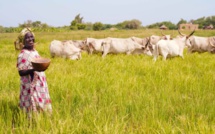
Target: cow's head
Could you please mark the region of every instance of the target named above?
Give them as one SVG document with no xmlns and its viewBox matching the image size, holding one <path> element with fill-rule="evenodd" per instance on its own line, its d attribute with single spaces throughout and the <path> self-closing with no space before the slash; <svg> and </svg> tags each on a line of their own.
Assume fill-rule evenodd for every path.
<svg viewBox="0 0 215 134">
<path fill-rule="evenodd" d="M 172 40 L 171 35 L 163 35 L 163 37 L 162 35 L 160 39 L 167 40 Z"/>
<path fill-rule="evenodd" d="M 192 36 L 188 38 L 186 38 L 185 44 L 189 49 L 193 44 L 193 37 Z"/>
<path fill-rule="evenodd" d="M 82 41 L 82 49 L 81 47 L 82 51 L 84 48 L 85 52 L 86 50 L 88 54 L 92 54 L 92 50 L 93 52 L 92 48 L 92 44 L 88 39 L 87 37 L 86 39 Z"/>
<path fill-rule="evenodd" d="M 191 42 L 193 42 L 193 38 L 195 37 L 191 36 L 194 34 L 195 30 L 195 29 L 188 35 L 181 33 L 179 29 L 178 30 L 179 36 L 177 37 L 185 38 L 184 41 L 185 39 L 185 44 L 189 49 L 191 47 L 193 43 Z"/>
<path fill-rule="evenodd" d="M 161 30 L 162 37 L 161 35 L 160 39 L 167 40 L 172 40 L 171 36 L 173 35 L 169 34 L 171 35 L 167 35 L 163 34 L 163 31 Z"/>
</svg>

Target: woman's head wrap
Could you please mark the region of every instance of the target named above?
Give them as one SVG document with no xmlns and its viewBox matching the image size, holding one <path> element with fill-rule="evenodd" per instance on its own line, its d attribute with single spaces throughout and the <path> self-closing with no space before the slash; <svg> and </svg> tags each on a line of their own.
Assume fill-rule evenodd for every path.
<svg viewBox="0 0 215 134">
<path fill-rule="evenodd" d="M 35 37 L 35 36 L 31 29 L 29 28 L 24 28 L 20 33 L 15 42 L 14 41 L 15 49 L 19 50 L 23 48 L 24 44 L 24 39 L 26 34 L 30 32 L 32 33 L 34 37 Z"/>
<path fill-rule="evenodd" d="M 24 39 L 26 34 L 30 32 L 32 33 L 34 37 L 35 37 L 35 36 L 31 29 L 29 28 L 24 28 L 20 33 L 18 37 L 20 43 L 21 41 L 24 45 Z"/>
</svg>

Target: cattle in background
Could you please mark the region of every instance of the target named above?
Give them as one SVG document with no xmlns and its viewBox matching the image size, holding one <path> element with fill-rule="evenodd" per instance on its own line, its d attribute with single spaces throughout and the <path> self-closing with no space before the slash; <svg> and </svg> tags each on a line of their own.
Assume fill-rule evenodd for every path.
<svg viewBox="0 0 215 134">
<path fill-rule="evenodd" d="M 111 37 L 107 38 L 102 42 L 102 47 L 103 53 L 102 57 L 104 58 L 108 53 L 114 53 L 116 54 L 121 53 L 132 54 L 133 51 L 137 49 L 144 49 L 144 46 L 143 46 L 138 43 L 137 43 L 130 38 L 109 38 Z"/>
<path fill-rule="evenodd" d="M 162 40 L 158 41 L 156 45 L 155 46 L 155 50 L 153 51 L 154 61 L 156 61 L 158 56 L 160 55 L 163 56 L 163 60 L 166 60 L 167 57 L 174 57 L 179 56 L 183 58 L 183 53 L 186 43 L 186 39 L 190 37 L 195 31 L 193 31 L 190 35 L 186 36 L 178 36 L 175 38 L 171 40 Z"/>
<path fill-rule="evenodd" d="M 186 44 L 188 48 L 188 53 L 192 53 L 196 52 L 201 53 L 206 52 L 215 53 L 215 36 L 209 37 L 204 37 L 194 36 L 190 36 L 188 39 L 187 37 Z M 187 35 L 183 34 L 178 30 L 178 31 L 181 36 L 185 36 Z"/>
<path fill-rule="evenodd" d="M 149 38 L 148 37 L 144 38 L 140 38 L 136 37 L 132 36 L 134 37 L 130 37 L 134 42 L 138 43 L 143 46 L 144 46 L 145 49 L 136 49 L 131 53 L 134 54 L 144 54 L 150 56 L 152 56 L 152 54 L 150 50 L 147 46 L 148 42 L 149 42 Z"/>
<path fill-rule="evenodd" d="M 156 45 L 158 41 L 163 40 L 171 40 L 171 38 L 172 40 L 171 35 L 164 35 L 162 32 L 162 36 L 152 35 L 149 37 L 149 42 L 147 46 L 147 47 L 151 52 L 152 54 L 154 50 L 155 49 L 155 45 Z"/>
<path fill-rule="evenodd" d="M 87 47 L 84 42 L 83 40 L 69 40 L 72 41 L 74 45 L 78 48 L 79 48 L 83 51 L 87 51 Z"/>
<path fill-rule="evenodd" d="M 102 49 L 101 43 L 105 40 L 104 39 L 100 39 L 90 38 L 86 38 L 84 41 L 85 47 L 86 45 L 86 49 L 88 53 L 89 54 L 98 53 L 102 53 L 103 50 Z"/>
<path fill-rule="evenodd" d="M 67 58 L 73 60 L 81 59 L 81 49 L 75 45 L 73 41 L 70 40 L 66 41 L 53 40 L 50 45 L 49 47 L 51 56 L 52 58 L 56 57 L 60 57 Z"/>
</svg>

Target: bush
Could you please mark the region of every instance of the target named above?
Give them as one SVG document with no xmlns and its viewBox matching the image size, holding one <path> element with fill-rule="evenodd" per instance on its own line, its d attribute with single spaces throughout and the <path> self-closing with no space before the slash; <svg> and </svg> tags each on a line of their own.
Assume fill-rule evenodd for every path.
<svg viewBox="0 0 215 134">
<path fill-rule="evenodd" d="M 101 22 L 97 22 L 93 24 L 93 30 L 98 31 L 102 29 L 103 25 Z"/>
</svg>

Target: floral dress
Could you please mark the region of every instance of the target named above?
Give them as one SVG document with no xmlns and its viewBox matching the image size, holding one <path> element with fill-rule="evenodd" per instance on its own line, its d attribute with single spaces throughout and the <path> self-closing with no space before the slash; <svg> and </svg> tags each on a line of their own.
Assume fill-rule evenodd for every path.
<svg viewBox="0 0 215 134">
<path fill-rule="evenodd" d="M 47 84 L 46 77 L 44 72 L 40 72 L 34 71 L 34 75 L 32 80 L 32 77 L 29 75 L 21 76 L 20 81 L 21 82 L 20 87 L 20 100 L 19 104 L 21 108 L 22 109 L 27 112 L 32 111 L 39 111 L 37 110 L 47 111 L 51 112 L 52 110 L 51 102 Z M 36 58 L 40 57 L 40 56 L 36 50 L 31 50 L 31 51 L 24 49 L 23 49 L 18 56 L 17 63 L 17 67 L 18 71 L 22 70 L 33 69 L 31 62 L 32 58 Z"/>
</svg>

